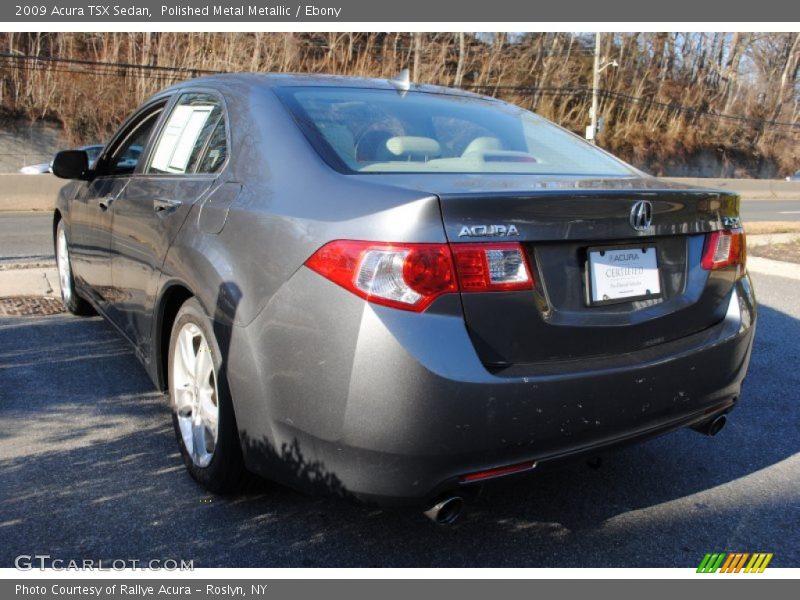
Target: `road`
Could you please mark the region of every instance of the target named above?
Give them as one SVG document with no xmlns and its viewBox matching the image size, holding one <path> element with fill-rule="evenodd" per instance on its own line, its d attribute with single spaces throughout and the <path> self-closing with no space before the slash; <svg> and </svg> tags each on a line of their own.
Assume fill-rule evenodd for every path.
<svg viewBox="0 0 800 600">
<path fill-rule="evenodd" d="M 363 567 L 494 566 L 695 567 L 706 552 L 775 552 L 771 567 L 800 567 L 800 369 L 800 307 L 797 280 L 755 274 L 755 283 L 761 306 L 755 349 L 742 401 L 725 429 L 713 439 L 685 430 L 610 454 L 599 470 L 576 464 L 487 488 L 454 527 L 436 527 L 416 511 L 376 509 L 340 500 L 309 497 L 260 480 L 249 493 L 228 499 L 209 496 L 190 479 L 181 463 L 164 399 L 154 391 L 130 350 L 104 321 L 63 316 L 1 319 L 0 331 L 0 566 L 9 567 L 17 555 L 44 553 L 63 559 L 193 559 L 196 567 L 358 566 Z"/>
<path fill-rule="evenodd" d="M 0 257 L 25 258 L 52 258 L 53 252 L 51 226 L 51 215 L 42 213 L 0 212 Z M 800 221 L 800 201 L 783 201 L 745 201 L 742 206 L 742 215 L 745 221 Z"/>
<path fill-rule="evenodd" d="M 0 212 L 0 256 L 0 260 L 15 259 L 37 259 L 53 257 L 52 214 L 36 212 Z"/>
<path fill-rule="evenodd" d="M 754 201 L 742 201 L 741 214 L 745 223 L 749 221 L 796 221 L 800 220 L 800 201 L 788 200 L 758 200 Z"/>
</svg>

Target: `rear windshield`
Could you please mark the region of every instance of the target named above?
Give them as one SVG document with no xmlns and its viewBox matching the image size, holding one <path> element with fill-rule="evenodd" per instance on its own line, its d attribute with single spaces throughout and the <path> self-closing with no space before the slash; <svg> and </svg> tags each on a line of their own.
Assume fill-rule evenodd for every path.
<svg viewBox="0 0 800 600">
<path fill-rule="evenodd" d="M 511 105 L 487 99 L 423 92 L 408 92 L 404 94 L 391 90 L 320 87 L 284 87 L 276 91 L 314 147 L 331 166 L 345 173 L 513 173 L 609 176 L 629 176 L 636 174 L 630 167 L 576 136 L 540 117 Z"/>
</svg>

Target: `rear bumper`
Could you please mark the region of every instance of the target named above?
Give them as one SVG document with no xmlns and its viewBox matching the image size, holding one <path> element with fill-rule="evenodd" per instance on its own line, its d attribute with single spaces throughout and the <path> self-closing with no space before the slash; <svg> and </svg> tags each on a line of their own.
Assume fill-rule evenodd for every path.
<svg viewBox="0 0 800 600">
<path fill-rule="evenodd" d="M 465 327 L 456 296 L 443 297 L 423 316 L 367 304 L 314 274 L 301 270 L 249 327 L 232 332 L 229 362 L 230 379 L 246 462 L 251 470 L 306 490 L 318 490 L 386 502 L 422 503 L 458 485 L 463 474 L 525 461 L 544 463 L 655 435 L 707 419 L 709 415 L 728 410 L 737 397 L 748 366 L 755 325 L 755 302 L 747 277 L 735 285 L 725 319 L 706 331 L 638 353 L 602 359 L 525 366 L 491 374 L 479 361 Z M 313 299 L 326 297 L 324 307 Z"/>
</svg>

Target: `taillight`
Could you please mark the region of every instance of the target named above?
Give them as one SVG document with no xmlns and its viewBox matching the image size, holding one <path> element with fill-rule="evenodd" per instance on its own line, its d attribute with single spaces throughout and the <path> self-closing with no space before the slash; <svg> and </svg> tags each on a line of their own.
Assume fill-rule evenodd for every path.
<svg viewBox="0 0 800 600">
<path fill-rule="evenodd" d="M 522 248 L 518 243 L 508 243 L 488 244 L 476 243 L 474 244 L 455 244 L 451 246 L 456 266 L 461 291 L 466 292 L 523 290 L 532 288 L 532 280 Z"/>
<path fill-rule="evenodd" d="M 740 229 L 722 230 L 713 232 L 707 235 L 701 263 L 702 267 L 707 270 L 715 270 L 734 265 L 745 265 L 746 255 L 746 244 L 744 231 Z"/>
<path fill-rule="evenodd" d="M 325 245 L 306 261 L 306 266 L 348 290 L 372 302 L 407 310 L 422 311 L 439 296 L 445 293 L 458 291 L 450 251 L 446 244 L 382 244 L 373 242 L 338 240 Z"/>
<path fill-rule="evenodd" d="M 447 293 L 462 292 L 522 290 L 532 288 L 532 279 L 522 247 L 516 243 L 459 244 L 455 245 L 415 243 L 383 243 L 363 241 L 339 240 L 325 245 L 306 261 L 306 266 L 355 294 L 371 302 L 407 310 L 421 312 L 440 296 Z"/>
</svg>

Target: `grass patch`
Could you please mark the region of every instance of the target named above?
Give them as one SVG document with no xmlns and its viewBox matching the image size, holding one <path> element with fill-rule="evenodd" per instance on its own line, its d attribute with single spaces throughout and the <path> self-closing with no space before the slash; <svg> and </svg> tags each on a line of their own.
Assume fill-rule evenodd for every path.
<svg viewBox="0 0 800 600">
<path fill-rule="evenodd" d="M 768 221 L 745 222 L 744 228 L 747 235 L 753 235 L 787 233 L 800 233 L 800 221 L 780 221 L 776 222 Z"/>
<path fill-rule="evenodd" d="M 762 245 L 748 248 L 748 255 L 776 260 L 796 263 L 800 264 L 800 240 L 783 243 Z"/>
</svg>

